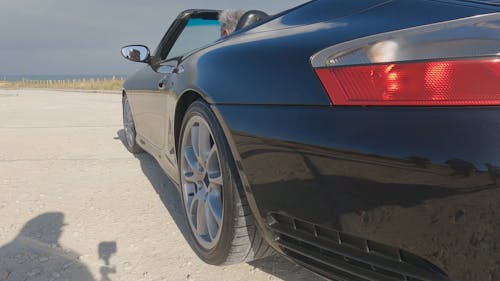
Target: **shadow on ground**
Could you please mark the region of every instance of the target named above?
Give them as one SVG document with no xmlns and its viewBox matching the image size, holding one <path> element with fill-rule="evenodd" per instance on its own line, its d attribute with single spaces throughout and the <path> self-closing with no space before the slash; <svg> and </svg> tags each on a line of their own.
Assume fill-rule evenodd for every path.
<svg viewBox="0 0 500 281">
<path fill-rule="evenodd" d="M 10 242 L 0 247 L 0 281 L 17 281 L 21 280 L 32 281 L 62 280 L 83 281 L 96 281 L 87 267 L 81 260 L 81 255 L 73 250 L 64 247 L 59 243 L 59 239 L 63 231 L 65 225 L 64 220 L 64 214 L 60 212 L 48 212 L 35 217 L 27 222 L 16 237 Z M 99 258 L 104 260 L 105 264 L 101 268 L 101 281 L 111 281 L 109 274 L 116 273 L 116 267 L 110 267 L 109 260 L 113 254 L 117 252 L 116 242 L 101 242 L 98 246 Z"/>
<path fill-rule="evenodd" d="M 151 183 L 157 193 L 186 240 L 188 242 L 188 232 L 189 230 L 184 218 L 180 195 L 175 185 L 166 175 L 154 158 L 150 155 L 146 153 L 134 155 L 140 162 L 142 170 Z M 284 280 L 295 281 L 308 280 L 324 280 L 302 267 L 291 262 L 280 256 L 271 256 L 260 260 L 251 262 L 249 264 L 267 273 Z M 119 140 L 125 145 L 125 138 L 123 129 L 117 132 Z"/>
</svg>

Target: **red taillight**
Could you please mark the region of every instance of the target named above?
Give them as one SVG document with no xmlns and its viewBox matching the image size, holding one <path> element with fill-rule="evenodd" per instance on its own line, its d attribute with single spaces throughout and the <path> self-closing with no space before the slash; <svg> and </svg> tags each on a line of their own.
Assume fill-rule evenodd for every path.
<svg viewBox="0 0 500 281">
<path fill-rule="evenodd" d="M 500 13 L 492 13 L 465 18 L 461 18 L 377 34 L 338 43 L 321 50 L 311 56 L 311 65 L 315 70 L 334 105 L 429 106 L 500 105 Z"/>
<path fill-rule="evenodd" d="M 496 58 L 486 59 L 458 60 L 406 63 L 393 63 L 370 65 L 346 66 L 315 69 L 331 100 L 334 105 L 402 105 L 441 106 L 466 105 L 500 105 L 500 60 Z"/>
</svg>

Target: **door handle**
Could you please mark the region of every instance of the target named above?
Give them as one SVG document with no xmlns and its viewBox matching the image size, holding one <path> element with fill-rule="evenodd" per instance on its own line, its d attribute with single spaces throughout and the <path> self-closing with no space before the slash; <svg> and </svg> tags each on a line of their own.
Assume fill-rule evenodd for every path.
<svg viewBox="0 0 500 281">
<path fill-rule="evenodd" d="M 184 71 L 184 67 L 181 65 L 177 67 L 169 65 L 163 65 L 159 67 L 157 71 L 158 73 L 167 74 L 182 74 Z"/>
<path fill-rule="evenodd" d="M 170 74 L 174 73 L 175 67 L 171 65 L 162 65 L 158 68 L 157 72 L 159 73 L 166 74 Z"/>
</svg>

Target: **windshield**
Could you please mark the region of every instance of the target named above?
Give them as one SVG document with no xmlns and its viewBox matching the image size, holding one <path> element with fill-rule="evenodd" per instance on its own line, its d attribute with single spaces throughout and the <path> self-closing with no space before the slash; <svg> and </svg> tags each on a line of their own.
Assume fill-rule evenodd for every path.
<svg viewBox="0 0 500 281">
<path fill-rule="evenodd" d="M 220 38 L 220 24 L 218 20 L 206 19 L 194 18 L 189 20 L 186 26 L 168 53 L 167 59 L 178 57 L 204 46 Z"/>
</svg>

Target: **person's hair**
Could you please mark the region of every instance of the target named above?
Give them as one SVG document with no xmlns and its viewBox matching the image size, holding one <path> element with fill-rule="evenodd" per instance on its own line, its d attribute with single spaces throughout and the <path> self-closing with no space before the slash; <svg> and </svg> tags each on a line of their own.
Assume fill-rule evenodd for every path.
<svg viewBox="0 0 500 281">
<path fill-rule="evenodd" d="M 241 17 L 245 12 L 241 10 L 224 10 L 220 12 L 219 16 L 219 20 L 221 24 L 221 34 L 223 34 L 224 30 L 227 30 L 229 35 L 230 34 L 235 31 L 237 25 L 239 20 Z"/>
</svg>

